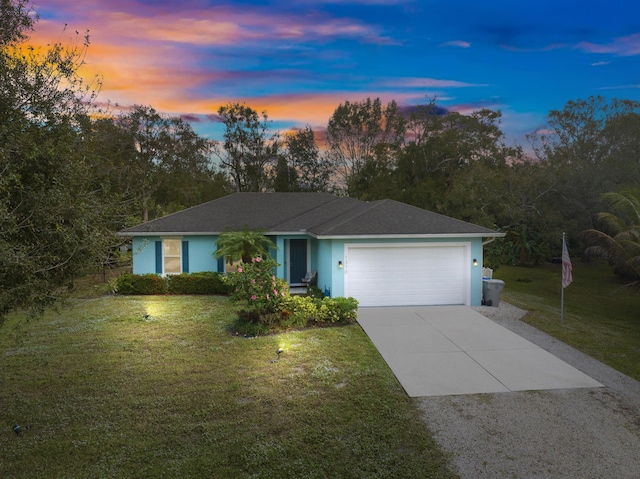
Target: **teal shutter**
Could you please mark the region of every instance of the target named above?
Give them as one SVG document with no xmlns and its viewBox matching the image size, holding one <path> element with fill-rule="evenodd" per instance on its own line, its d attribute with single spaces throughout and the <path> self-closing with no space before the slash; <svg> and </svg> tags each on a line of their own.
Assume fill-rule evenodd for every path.
<svg viewBox="0 0 640 479">
<path fill-rule="evenodd" d="M 223 273 L 225 272 L 225 261 L 224 257 L 220 257 L 217 262 L 217 270 L 218 272 Z"/>
<path fill-rule="evenodd" d="M 162 266 L 162 241 L 155 241 L 155 253 L 156 253 L 155 257 L 156 261 L 155 260 L 156 272 L 158 274 L 162 274 L 163 269 Z"/>
<path fill-rule="evenodd" d="M 187 241 L 182 241 L 182 272 L 185 273 L 189 273 L 189 242 Z"/>
</svg>

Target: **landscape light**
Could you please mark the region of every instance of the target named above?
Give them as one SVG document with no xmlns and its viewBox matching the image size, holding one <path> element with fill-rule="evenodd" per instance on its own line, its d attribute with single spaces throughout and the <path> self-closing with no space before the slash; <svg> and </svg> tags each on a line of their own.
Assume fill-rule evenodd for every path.
<svg viewBox="0 0 640 479">
<path fill-rule="evenodd" d="M 279 347 L 276 351 L 277 358 L 270 361 L 271 363 L 275 363 L 279 362 L 280 357 L 281 353 L 282 355 L 283 349 Z"/>
</svg>

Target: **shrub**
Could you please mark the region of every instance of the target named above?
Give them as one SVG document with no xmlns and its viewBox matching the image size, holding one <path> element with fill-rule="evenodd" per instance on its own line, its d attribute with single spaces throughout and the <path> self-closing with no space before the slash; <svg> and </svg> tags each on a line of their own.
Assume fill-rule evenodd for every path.
<svg viewBox="0 0 640 479">
<path fill-rule="evenodd" d="M 185 273 L 177 275 L 172 275 L 167 277 L 168 287 L 169 294 L 200 294 L 204 295 L 209 294 L 228 294 L 231 288 L 227 283 L 223 274 L 215 272 L 199 272 L 195 273 Z"/>
<path fill-rule="evenodd" d="M 336 298 L 324 297 L 321 302 L 318 311 L 317 321 L 321 322 L 338 323 L 350 323 L 355 321 L 357 317 L 357 313 L 358 301 L 354 298 L 334 297 Z"/>
<path fill-rule="evenodd" d="M 314 298 L 320 299 L 324 298 L 324 292 L 319 288 L 315 285 L 311 285 L 307 287 L 307 296 Z"/>
<path fill-rule="evenodd" d="M 123 273 L 117 280 L 116 289 L 119 294 L 128 295 L 148 295 L 167 294 L 167 283 L 166 279 L 159 275 L 155 274 L 145 274 L 141 275 L 129 273 Z"/>
<path fill-rule="evenodd" d="M 305 326 L 308 322 L 316 319 L 318 315 L 318 309 L 313 298 L 302 296 L 296 296 L 286 295 L 279 304 L 279 309 L 281 317 L 281 325 L 286 328 L 299 327 Z"/>
<path fill-rule="evenodd" d="M 273 259 L 252 258 L 250 263 L 241 263 L 238 267 L 238 272 L 228 274 L 228 281 L 232 288 L 232 299 L 236 302 L 246 302 L 246 313 L 250 315 L 254 314 L 260 321 L 271 322 L 273 314 L 277 312 L 279 304 L 288 293 L 288 285 L 286 281 L 275 277 L 274 272 L 277 264 Z"/>
</svg>

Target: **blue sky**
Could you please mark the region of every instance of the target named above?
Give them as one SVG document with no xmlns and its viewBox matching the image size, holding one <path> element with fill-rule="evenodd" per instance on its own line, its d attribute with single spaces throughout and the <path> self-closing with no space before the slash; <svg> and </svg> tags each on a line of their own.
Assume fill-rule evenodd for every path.
<svg viewBox="0 0 640 479">
<path fill-rule="evenodd" d="M 507 143 L 524 144 L 524 135 L 540 127 L 550 109 L 562 109 L 566 102 L 595 95 L 640 100 L 640 2 L 633 0 L 592 1 L 556 0 L 523 1 L 363 0 L 287 0 L 258 1 L 164 0 L 40 0 L 33 5 L 41 17 L 33 36 L 34 42 L 68 41 L 75 32 L 89 30 L 91 43 L 83 72 L 89 77 L 97 73 L 105 78 L 100 99 L 127 107 L 134 104 L 150 105 L 165 113 L 190 117 L 197 131 L 215 138 L 221 130 L 213 119 L 219 106 L 234 101 L 244 102 L 258 110 L 266 110 L 275 127 L 285 129 L 309 126 L 321 131 L 339 103 L 379 97 L 385 102 L 395 99 L 401 106 L 422 103 L 435 96 L 440 106 L 464 113 L 485 107 L 502 111 Z"/>
</svg>

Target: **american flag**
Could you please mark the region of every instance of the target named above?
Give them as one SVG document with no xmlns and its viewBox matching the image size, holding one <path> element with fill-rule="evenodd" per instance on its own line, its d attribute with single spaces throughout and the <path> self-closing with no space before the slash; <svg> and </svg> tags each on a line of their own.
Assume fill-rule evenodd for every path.
<svg viewBox="0 0 640 479">
<path fill-rule="evenodd" d="M 564 237 L 563 238 L 562 263 L 562 287 L 565 288 L 572 282 L 572 266 L 571 262 Z"/>
</svg>

